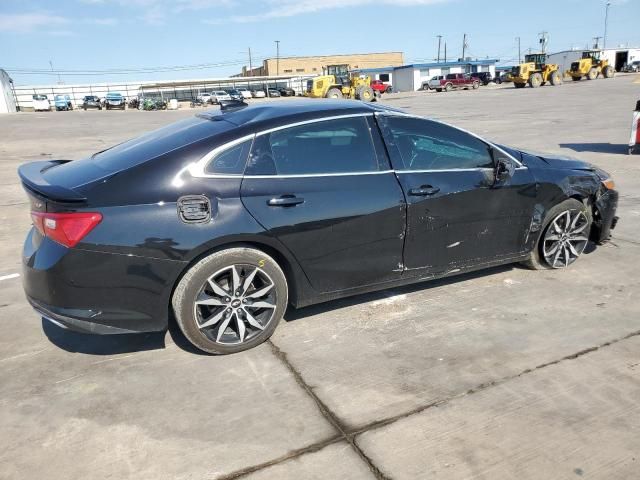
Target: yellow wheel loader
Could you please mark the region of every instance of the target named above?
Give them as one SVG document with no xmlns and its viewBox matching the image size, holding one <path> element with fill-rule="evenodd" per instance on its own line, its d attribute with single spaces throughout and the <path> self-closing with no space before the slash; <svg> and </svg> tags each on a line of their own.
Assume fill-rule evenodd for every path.
<svg viewBox="0 0 640 480">
<path fill-rule="evenodd" d="M 615 72 L 614 68 L 610 65 L 607 59 L 601 58 L 602 52 L 598 50 L 587 50 L 582 53 L 582 58 L 578 61 L 572 63 L 571 68 L 567 73 L 571 76 L 573 81 L 579 81 L 584 77 L 590 80 L 594 80 L 601 75 L 605 78 L 611 78 L 614 76 Z"/>
<path fill-rule="evenodd" d="M 313 98 L 330 98 L 339 99 L 343 98 L 356 99 L 366 102 L 370 102 L 375 100 L 375 93 L 371 86 L 371 78 L 367 76 L 363 77 L 349 73 L 349 65 L 329 65 L 323 69 L 323 75 L 307 80 L 306 96 Z"/>
<path fill-rule="evenodd" d="M 513 68 L 512 72 L 513 81 L 516 88 L 524 88 L 528 83 L 530 87 L 535 88 L 544 85 L 548 82 L 554 85 L 560 85 L 562 82 L 562 77 L 557 64 L 546 64 L 547 58 L 546 53 L 538 53 L 525 55 L 525 62 Z"/>
</svg>

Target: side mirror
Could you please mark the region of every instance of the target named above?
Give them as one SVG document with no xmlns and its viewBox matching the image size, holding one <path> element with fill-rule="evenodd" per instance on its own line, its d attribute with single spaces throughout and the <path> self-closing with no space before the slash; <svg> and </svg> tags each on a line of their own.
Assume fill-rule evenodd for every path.
<svg viewBox="0 0 640 480">
<path fill-rule="evenodd" d="M 495 165 L 495 177 L 494 186 L 504 183 L 508 180 L 514 175 L 515 171 L 515 166 L 511 160 L 504 154 L 500 150 L 492 149 L 493 156 Z"/>
</svg>

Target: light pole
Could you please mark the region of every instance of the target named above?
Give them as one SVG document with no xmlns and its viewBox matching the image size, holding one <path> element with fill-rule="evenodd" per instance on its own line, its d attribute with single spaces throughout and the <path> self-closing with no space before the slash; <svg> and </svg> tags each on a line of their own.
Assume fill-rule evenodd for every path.
<svg viewBox="0 0 640 480">
<path fill-rule="evenodd" d="M 606 4 L 605 17 L 604 37 L 603 40 L 603 49 L 606 49 L 607 38 L 608 22 L 608 18 L 609 8 L 611 4 L 612 3 L 608 0 Z"/>
<path fill-rule="evenodd" d="M 440 58 L 441 44 L 442 35 L 437 35 L 438 41 L 438 51 L 437 60 L 438 64 L 440 62 Z"/>
<path fill-rule="evenodd" d="M 516 37 L 518 44 L 518 64 L 521 64 L 521 39 L 520 37 Z"/>
<path fill-rule="evenodd" d="M 277 76 L 279 76 L 279 45 L 280 41 L 278 40 L 275 41 L 276 45 L 276 60 Z"/>
</svg>

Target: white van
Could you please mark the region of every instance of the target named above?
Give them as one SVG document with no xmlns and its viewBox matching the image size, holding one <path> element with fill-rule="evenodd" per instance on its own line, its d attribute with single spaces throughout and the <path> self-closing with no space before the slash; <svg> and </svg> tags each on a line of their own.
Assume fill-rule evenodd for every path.
<svg viewBox="0 0 640 480">
<path fill-rule="evenodd" d="M 41 111 L 51 111 L 51 105 L 49 100 L 47 96 L 42 94 L 33 94 L 32 97 L 32 103 L 34 112 Z"/>
</svg>

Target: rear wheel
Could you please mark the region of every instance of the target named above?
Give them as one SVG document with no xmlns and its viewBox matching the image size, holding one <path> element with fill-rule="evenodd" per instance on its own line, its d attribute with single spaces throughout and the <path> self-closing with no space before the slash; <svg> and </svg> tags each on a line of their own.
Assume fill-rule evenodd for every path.
<svg viewBox="0 0 640 480">
<path fill-rule="evenodd" d="M 337 88 L 331 88 L 327 91 L 326 98 L 338 99 L 342 99 L 343 95 L 341 90 Z"/>
<path fill-rule="evenodd" d="M 193 266 L 180 281 L 173 295 L 172 304 L 177 322 L 187 339 L 196 347 L 208 353 L 221 354 L 236 353 L 258 345 L 270 337 L 284 314 L 288 301 L 288 290 L 285 275 L 277 263 L 269 256 L 258 250 L 250 248 L 231 248 L 210 255 Z"/>
<path fill-rule="evenodd" d="M 587 75 L 587 77 L 589 80 L 593 80 L 597 78 L 598 74 L 597 69 L 592 67 L 589 71 Z"/>
<path fill-rule="evenodd" d="M 609 65 L 603 70 L 603 76 L 606 78 L 611 78 L 614 76 L 615 72 L 613 67 Z"/>
<path fill-rule="evenodd" d="M 360 89 L 358 97 L 361 101 L 366 102 L 372 102 L 375 98 L 373 89 L 369 86 L 362 86 Z"/>
<path fill-rule="evenodd" d="M 444 89 L 446 92 L 450 92 L 453 88 L 452 84 L 451 83 L 447 83 L 444 88 Z"/>
<path fill-rule="evenodd" d="M 541 74 L 539 73 L 535 73 L 529 77 L 529 84 L 531 88 L 536 88 L 541 86 L 543 80 Z"/>
<path fill-rule="evenodd" d="M 532 269 L 552 269 L 565 268 L 574 263 L 583 252 L 587 245 L 592 222 L 591 212 L 583 203 L 575 199 L 568 199 L 549 210 L 545 224 L 541 234 L 529 260 L 523 264 Z"/>
<path fill-rule="evenodd" d="M 478 89 L 479 87 L 479 82 L 473 82 L 472 87 L 474 89 Z"/>
<path fill-rule="evenodd" d="M 392 93 L 393 91 L 393 90 L 392 86 L 388 86 L 385 90 L 385 93 Z"/>
<path fill-rule="evenodd" d="M 550 81 L 550 83 L 554 86 L 560 85 L 562 82 L 562 76 L 561 76 L 559 71 L 556 70 L 551 73 L 549 77 Z"/>
</svg>

